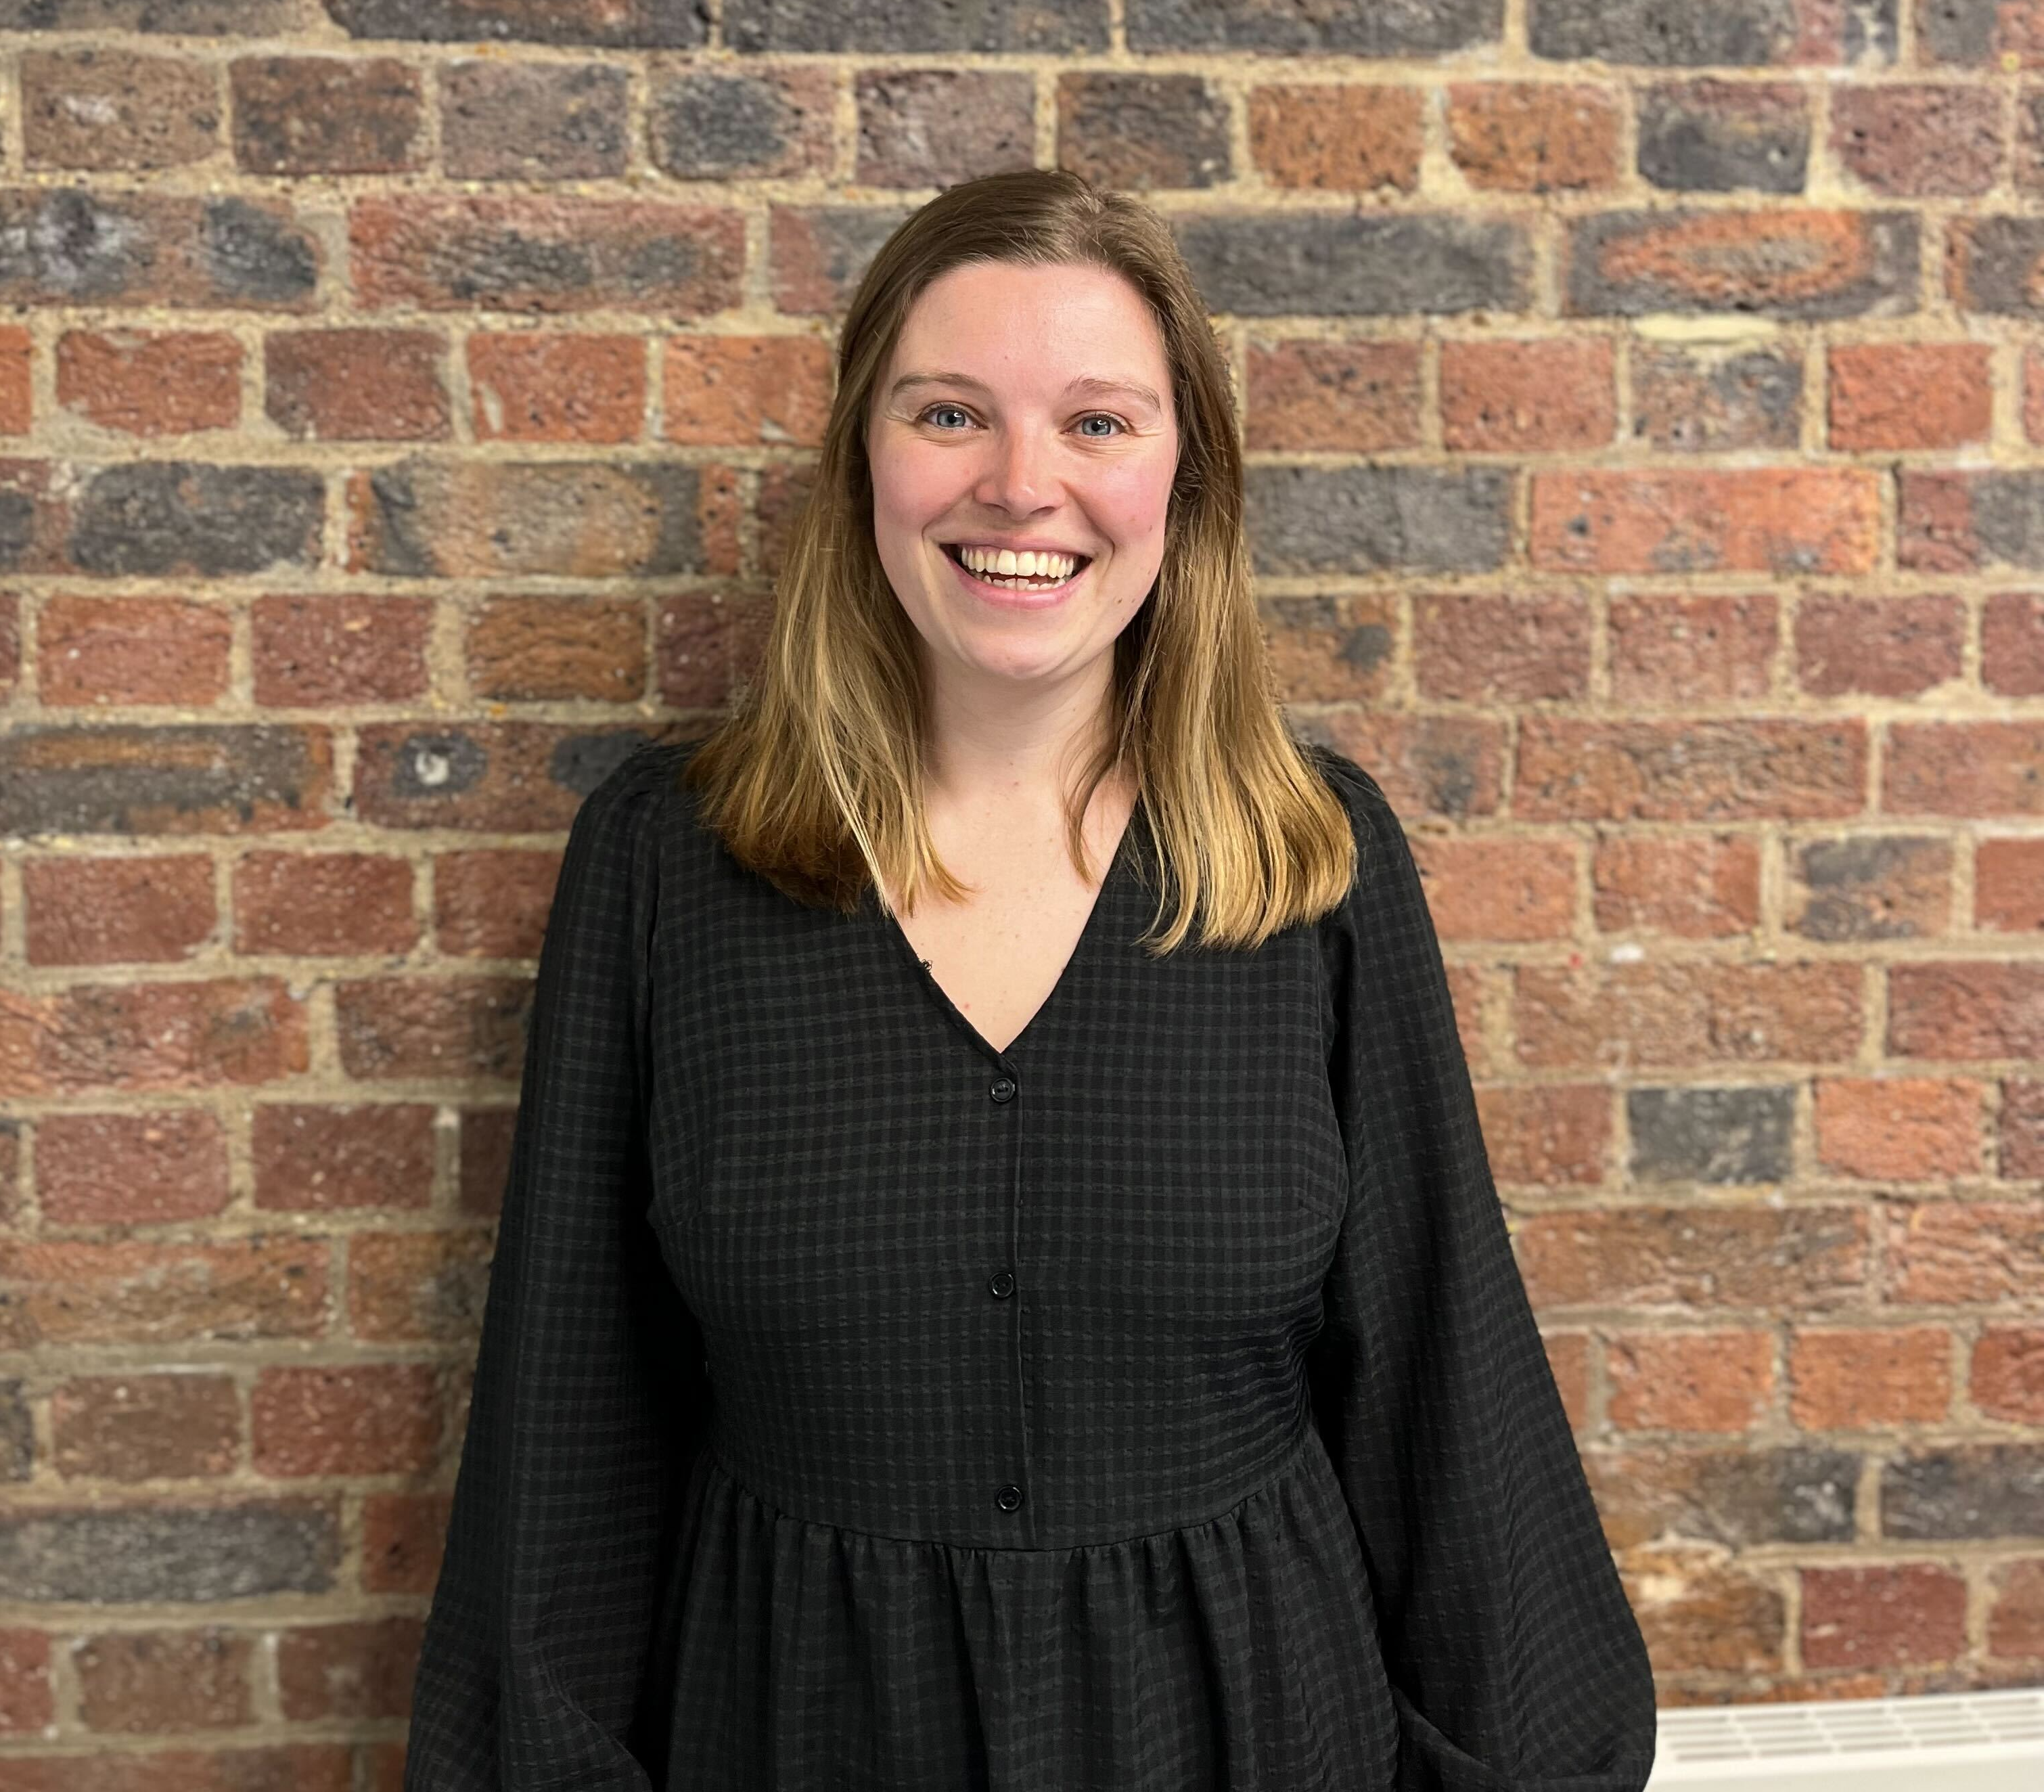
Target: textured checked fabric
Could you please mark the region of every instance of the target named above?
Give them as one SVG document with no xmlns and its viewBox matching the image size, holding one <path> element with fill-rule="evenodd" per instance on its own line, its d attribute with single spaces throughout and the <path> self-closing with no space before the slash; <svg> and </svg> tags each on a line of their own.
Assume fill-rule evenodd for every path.
<svg viewBox="0 0 2044 1792">
<path fill-rule="evenodd" d="M 1189 949 L 1155 962 L 1135 943 L 1155 912 L 1155 839 L 1139 802 L 1060 982 L 1009 1049 L 995 1052 L 954 1006 L 870 890 L 855 915 L 806 909 L 732 860 L 676 782 L 686 744 L 636 749 L 586 800 L 573 825 L 544 944 L 506 1194 L 448 1544 L 415 1684 L 405 1792 L 1640 1792 L 1654 1752 L 1653 1681 L 1571 1439 L 1493 1190 L 1435 936 L 1402 829 L 1374 782 L 1343 756 L 1310 748 L 1354 821 L 1362 870 L 1344 906 L 1248 953 Z"/>
</svg>

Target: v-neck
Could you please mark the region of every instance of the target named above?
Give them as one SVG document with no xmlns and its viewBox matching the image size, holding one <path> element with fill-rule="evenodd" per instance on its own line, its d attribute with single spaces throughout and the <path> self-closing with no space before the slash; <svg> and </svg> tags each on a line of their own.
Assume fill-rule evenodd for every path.
<svg viewBox="0 0 2044 1792">
<path fill-rule="evenodd" d="M 939 1009 L 979 1049 L 1003 1068 L 1013 1069 L 1012 1056 L 1040 1028 L 1044 1018 L 1082 969 L 1097 931 L 1105 924 L 1106 912 L 1124 871 L 1124 861 L 1145 819 L 1144 802 L 1139 793 L 1120 832 L 1076 941 L 1050 990 L 1005 1049 L 995 1048 L 961 1010 L 917 952 L 890 907 L 876 893 L 874 899 L 882 921 Z"/>
</svg>

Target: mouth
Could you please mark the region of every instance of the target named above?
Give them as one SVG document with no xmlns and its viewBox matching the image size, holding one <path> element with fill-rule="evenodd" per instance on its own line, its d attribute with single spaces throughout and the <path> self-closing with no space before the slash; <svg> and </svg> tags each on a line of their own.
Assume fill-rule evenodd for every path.
<svg viewBox="0 0 2044 1792">
<path fill-rule="evenodd" d="M 1054 602 L 1074 587 L 1093 562 L 1091 556 L 1072 556 L 1074 563 L 1070 573 L 1051 579 L 1036 576 L 1005 576 L 974 570 L 965 563 L 960 544 L 939 544 L 943 552 L 968 586 L 983 594 L 993 595 L 1009 602 Z"/>
</svg>

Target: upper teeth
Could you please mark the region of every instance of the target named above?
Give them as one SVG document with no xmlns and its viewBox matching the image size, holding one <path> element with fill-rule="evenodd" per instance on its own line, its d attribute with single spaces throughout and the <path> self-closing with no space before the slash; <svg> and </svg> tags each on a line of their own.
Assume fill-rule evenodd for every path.
<svg viewBox="0 0 2044 1792">
<path fill-rule="evenodd" d="M 972 546 L 961 546 L 959 550 L 961 560 L 973 571 L 1001 576 L 1045 576 L 1063 579 L 1076 570 L 1078 561 L 1073 556 L 1049 552 L 993 550 Z"/>
</svg>

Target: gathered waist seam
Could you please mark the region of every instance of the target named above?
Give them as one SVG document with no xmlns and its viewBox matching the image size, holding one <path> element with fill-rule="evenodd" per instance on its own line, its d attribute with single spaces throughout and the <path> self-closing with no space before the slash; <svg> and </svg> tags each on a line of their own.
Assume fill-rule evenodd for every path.
<svg viewBox="0 0 2044 1792">
<path fill-rule="evenodd" d="M 793 1513 L 760 1494 L 732 1468 L 713 1441 L 705 1453 L 709 1461 L 733 1486 L 775 1517 L 877 1540 L 923 1545 L 967 1553 L 1002 1555 L 1073 1555 L 1097 1549 L 1118 1548 L 1198 1529 L 1228 1520 L 1253 1501 L 1270 1492 L 1293 1471 L 1317 1434 L 1309 1418 L 1256 1483 L 1221 1510 L 1207 1516 L 1119 1537 L 1076 1544 L 1024 1545 L 959 1544 L 938 1538 L 900 1535 Z"/>
</svg>

